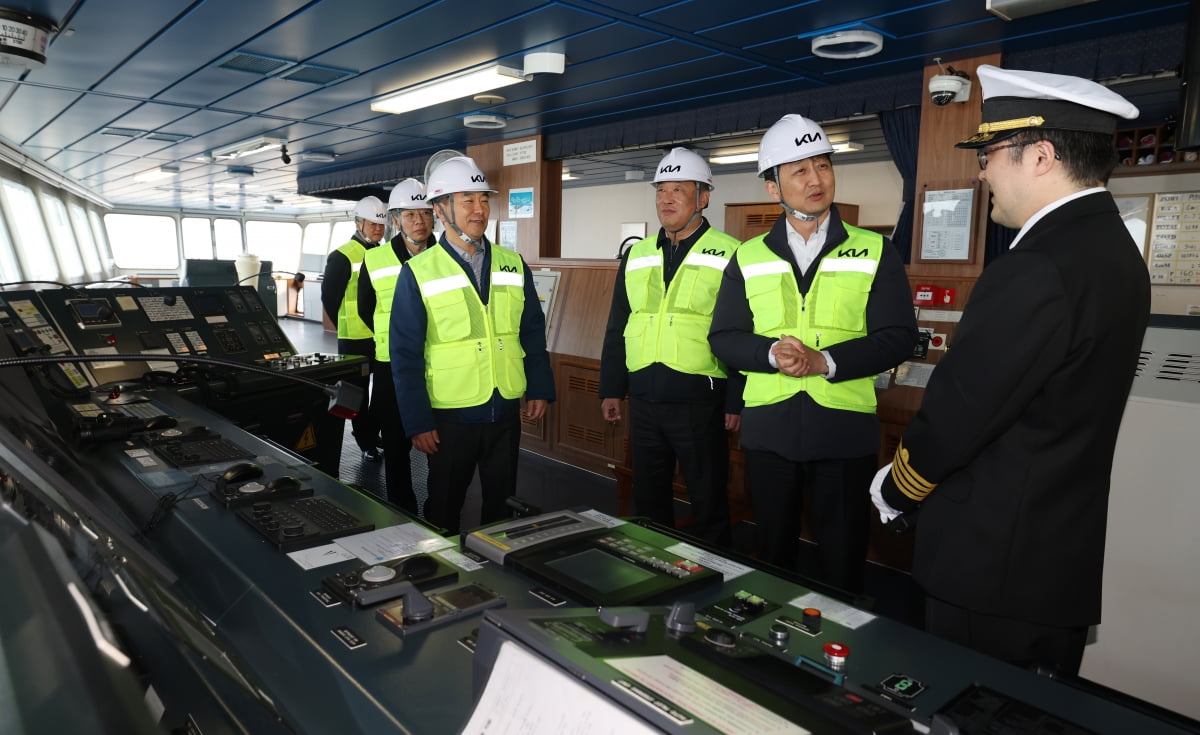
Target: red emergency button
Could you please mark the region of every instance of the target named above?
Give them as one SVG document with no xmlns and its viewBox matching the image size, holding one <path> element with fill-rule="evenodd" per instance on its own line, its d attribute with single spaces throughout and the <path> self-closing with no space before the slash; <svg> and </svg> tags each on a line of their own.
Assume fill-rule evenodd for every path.
<svg viewBox="0 0 1200 735">
<path fill-rule="evenodd" d="M 117 342 L 117 336 L 110 334 L 105 336 L 105 340 L 107 344 L 111 345 L 115 345 Z"/>
<path fill-rule="evenodd" d="M 839 642 L 831 641 L 824 644 L 823 648 L 825 660 L 829 666 L 835 670 L 840 670 L 845 667 L 846 660 L 850 652 L 850 648 Z"/>
</svg>

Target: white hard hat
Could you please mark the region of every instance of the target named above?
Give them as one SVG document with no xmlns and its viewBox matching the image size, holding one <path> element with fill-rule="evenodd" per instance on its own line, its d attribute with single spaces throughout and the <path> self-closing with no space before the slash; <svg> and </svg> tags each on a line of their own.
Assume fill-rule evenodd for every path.
<svg viewBox="0 0 1200 735">
<path fill-rule="evenodd" d="M 676 147 L 667 153 L 659 163 L 652 184 L 656 185 L 661 182 L 672 181 L 694 181 L 704 185 L 710 190 L 714 189 L 712 174 L 708 163 L 699 155 L 683 147 Z"/>
<path fill-rule="evenodd" d="M 387 218 L 387 213 L 383 203 L 380 199 L 374 196 L 367 196 L 359 201 L 354 208 L 354 217 L 378 224 L 386 224 Z"/>
<path fill-rule="evenodd" d="M 484 173 L 470 157 L 458 156 L 447 159 L 435 168 L 430 175 L 427 189 L 429 198 L 434 199 L 457 192 L 484 192 L 495 193 L 488 183 Z"/>
<path fill-rule="evenodd" d="M 393 210 L 416 209 L 431 209 L 432 205 L 427 200 L 426 187 L 416 179 L 410 178 L 398 183 L 390 192 L 388 206 L 389 211 Z"/>
<path fill-rule="evenodd" d="M 758 156 L 758 172 L 760 176 L 766 171 L 782 164 L 806 159 L 815 156 L 832 154 L 833 147 L 821 127 L 815 122 L 800 115 L 790 114 L 783 117 L 769 128 L 764 135 L 760 144 Z"/>
</svg>

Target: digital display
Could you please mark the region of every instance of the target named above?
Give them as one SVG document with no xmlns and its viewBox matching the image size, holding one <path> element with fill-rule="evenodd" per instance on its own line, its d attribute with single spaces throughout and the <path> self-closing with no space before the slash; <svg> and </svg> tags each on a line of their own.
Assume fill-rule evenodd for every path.
<svg viewBox="0 0 1200 735">
<path fill-rule="evenodd" d="M 594 590 L 605 593 L 625 588 L 655 578 L 655 573 L 600 550 L 592 548 L 558 559 L 546 562 L 547 566 L 571 578 L 583 581 Z"/>
<path fill-rule="evenodd" d="M 91 328 L 121 324 L 112 308 L 105 299 L 78 299 L 67 302 L 81 328 Z"/>
<path fill-rule="evenodd" d="M 189 297 L 193 307 L 200 316 L 215 316 L 222 315 L 224 311 L 221 301 L 217 296 L 210 294 L 205 294 L 201 293 Z"/>
</svg>

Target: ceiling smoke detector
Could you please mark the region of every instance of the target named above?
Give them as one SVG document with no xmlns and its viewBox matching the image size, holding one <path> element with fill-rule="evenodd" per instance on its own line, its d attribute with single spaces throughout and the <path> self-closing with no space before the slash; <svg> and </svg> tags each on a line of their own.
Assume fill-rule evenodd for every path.
<svg viewBox="0 0 1200 735">
<path fill-rule="evenodd" d="M 464 127 L 480 129 L 498 129 L 506 127 L 507 121 L 504 117 L 488 114 L 471 114 L 463 118 Z"/>
<path fill-rule="evenodd" d="M 474 96 L 473 100 L 478 104 L 488 106 L 502 104 L 508 100 L 503 96 L 497 94 L 483 93 Z"/>
</svg>

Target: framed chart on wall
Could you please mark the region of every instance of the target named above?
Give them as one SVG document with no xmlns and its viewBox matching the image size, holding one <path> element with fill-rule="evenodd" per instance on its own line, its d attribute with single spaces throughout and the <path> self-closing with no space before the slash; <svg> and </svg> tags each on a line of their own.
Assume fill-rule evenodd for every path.
<svg viewBox="0 0 1200 735">
<path fill-rule="evenodd" d="M 974 263 L 981 248 L 975 247 L 978 233 L 982 232 L 980 219 L 981 205 L 981 183 L 977 180 L 932 183 L 924 187 L 919 213 L 920 221 L 920 239 L 915 261 L 921 263 Z"/>
</svg>

